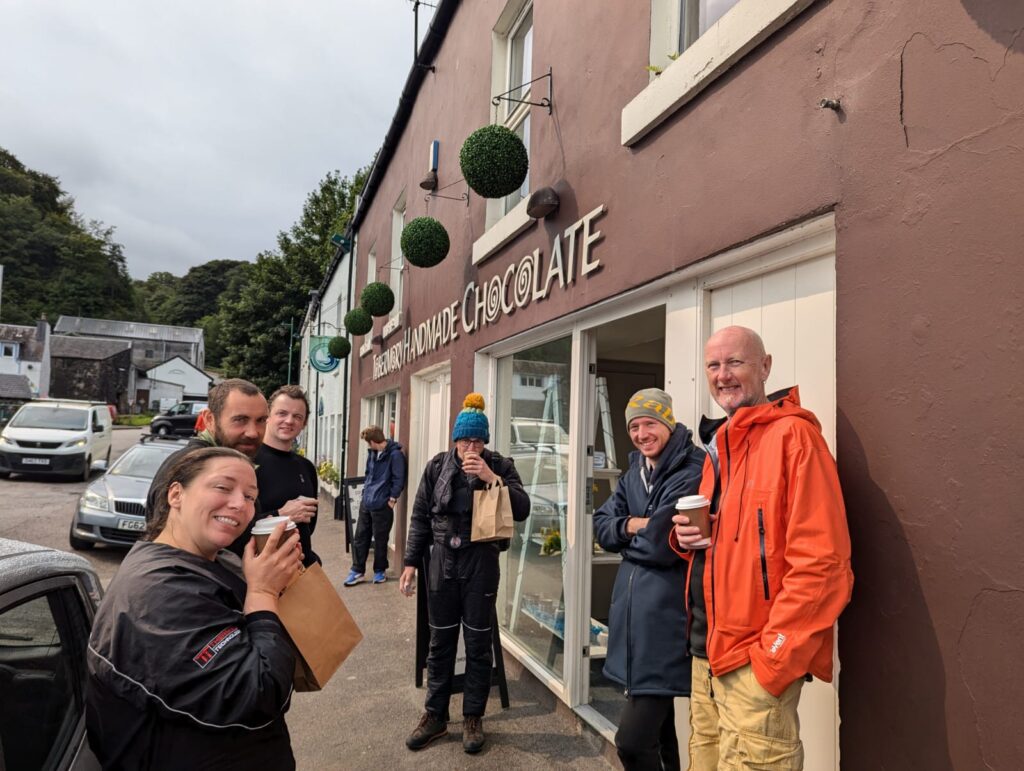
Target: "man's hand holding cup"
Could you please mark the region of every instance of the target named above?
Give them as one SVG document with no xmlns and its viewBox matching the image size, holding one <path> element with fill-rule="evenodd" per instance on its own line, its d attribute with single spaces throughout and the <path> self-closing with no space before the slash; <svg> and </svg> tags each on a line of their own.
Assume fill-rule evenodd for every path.
<svg viewBox="0 0 1024 771">
<path fill-rule="evenodd" d="M 672 518 L 676 540 L 679 546 L 686 549 L 705 549 L 711 545 L 711 523 L 714 518 L 710 513 L 710 502 L 701 494 L 681 497 L 676 504 L 677 512 Z"/>
</svg>

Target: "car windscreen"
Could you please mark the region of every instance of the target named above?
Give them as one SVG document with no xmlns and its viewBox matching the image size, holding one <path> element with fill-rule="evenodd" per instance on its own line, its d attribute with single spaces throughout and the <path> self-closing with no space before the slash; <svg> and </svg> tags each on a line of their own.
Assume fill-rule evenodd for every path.
<svg viewBox="0 0 1024 771">
<path fill-rule="evenodd" d="M 27 405 L 19 411 L 9 424 L 11 427 L 66 430 L 86 430 L 88 423 L 89 410 L 43 405 Z"/>
<path fill-rule="evenodd" d="M 166 450 L 143 446 L 137 446 L 125 453 L 112 467 L 109 474 L 116 476 L 128 476 L 148 478 L 153 478 L 164 461 L 172 454 Z"/>
</svg>

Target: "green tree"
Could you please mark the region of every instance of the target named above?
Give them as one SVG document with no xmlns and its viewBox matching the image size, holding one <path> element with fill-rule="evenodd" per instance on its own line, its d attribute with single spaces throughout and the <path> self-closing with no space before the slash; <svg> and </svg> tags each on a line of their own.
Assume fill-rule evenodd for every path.
<svg viewBox="0 0 1024 771">
<path fill-rule="evenodd" d="M 96 222 L 85 222 L 74 211 L 72 199 L 62 191 L 56 178 L 28 169 L 6 150 L 0 148 L 0 262 L 4 267 L 4 290 L 1 319 L 8 323 L 31 324 L 44 313 L 52 320 L 63 314 L 96 316 L 115 319 L 135 318 L 138 308 L 121 246 L 113 240 L 113 229 Z"/>
<path fill-rule="evenodd" d="M 220 296 L 229 286 L 240 270 L 249 264 L 243 261 L 223 259 L 215 259 L 189 269 L 179 282 L 173 304 L 169 311 L 167 323 L 185 326 L 195 326 L 200 319 L 216 312 Z"/>
<path fill-rule="evenodd" d="M 245 377 L 269 392 L 287 381 L 289 353 L 288 328 L 290 320 L 298 323 L 308 303 L 309 291 L 318 287 L 337 248 L 330 240 L 332 235 L 345 232 L 353 216 L 356 196 L 362 189 L 369 171 L 368 167 L 357 172 L 351 180 L 336 171 L 328 173 L 307 197 L 298 221 L 277 237 L 277 251 L 261 253 L 248 274 L 247 280 L 235 298 L 222 298 L 219 313 L 220 341 L 225 351 L 223 365 L 228 376 Z"/>
</svg>

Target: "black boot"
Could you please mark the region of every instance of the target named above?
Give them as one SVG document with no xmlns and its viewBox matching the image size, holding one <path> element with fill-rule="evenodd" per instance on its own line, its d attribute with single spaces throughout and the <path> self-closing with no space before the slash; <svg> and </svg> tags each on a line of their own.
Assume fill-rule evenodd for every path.
<svg viewBox="0 0 1024 771">
<path fill-rule="evenodd" d="M 423 714 L 418 725 L 406 740 L 407 747 L 411 750 L 420 750 L 436 739 L 447 734 L 447 723 L 443 718 L 428 711 Z"/>
<path fill-rule="evenodd" d="M 477 753 L 483 748 L 485 741 L 485 736 L 482 727 L 482 717 L 478 716 L 465 716 L 463 726 L 463 746 L 466 753 L 473 754 Z"/>
</svg>

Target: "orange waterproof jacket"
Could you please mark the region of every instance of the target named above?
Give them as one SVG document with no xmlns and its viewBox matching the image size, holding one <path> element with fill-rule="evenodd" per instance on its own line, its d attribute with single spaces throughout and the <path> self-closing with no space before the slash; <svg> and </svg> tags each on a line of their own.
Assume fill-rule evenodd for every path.
<svg viewBox="0 0 1024 771">
<path fill-rule="evenodd" d="M 707 651 L 712 672 L 718 677 L 750 662 L 757 680 L 777 697 L 793 682 L 808 673 L 830 683 L 833 669 L 833 624 L 851 597 L 853 577 L 850 565 L 850 538 L 835 464 L 813 413 L 801 407 L 796 387 L 766 404 L 738 409 L 715 433 L 720 472 L 717 513 L 703 573 L 704 596 L 708 622 Z M 700 493 L 714 501 L 716 477 L 710 453 L 705 461 Z M 669 545 L 685 559 L 691 555 L 679 546 L 672 531 Z"/>
</svg>

